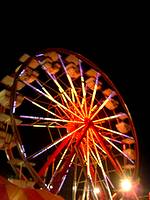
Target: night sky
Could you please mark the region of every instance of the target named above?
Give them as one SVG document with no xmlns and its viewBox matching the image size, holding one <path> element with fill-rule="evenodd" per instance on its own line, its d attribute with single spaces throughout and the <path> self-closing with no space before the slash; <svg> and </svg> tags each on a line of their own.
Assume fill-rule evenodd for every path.
<svg viewBox="0 0 150 200">
<path fill-rule="evenodd" d="M 141 184 L 145 191 L 150 190 L 150 145 L 149 112 L 149 107 L 150 103 L 149 96 L 149 74 L 148 69 L 147 56 L 144 49 L 139 44 L 125 41 L 121 43 L 118 42 L 117 45 L 114 40 L 113 44 L 107 43 L 91 45 L 83 46 L 81 47 L 78 43 L 78 47 L 64 46 L 60 46 L 62 47 L 76 52 L 81 54 L 89 59 L 98 65 L 108 76 L 113 82 L 123 97 L 131 114 L 137 133 L 139 144 L 140 163 L 139 174 Z M 0 78 L 4 77 L 7 74 L 11 74 L 16 67 L 16 62 L 19 57 L 24 53 L 33 54 L 45 48 L 21 47 L 9 46 L 5 46 L 5 48 L 1 48 L 0 61 Z M 1 164 L 2 160 L 0 158 L 0 173 L 3 174 L 4 164 Z M 55 46 L 45 46 L 50 48 Z"/>
</svg>

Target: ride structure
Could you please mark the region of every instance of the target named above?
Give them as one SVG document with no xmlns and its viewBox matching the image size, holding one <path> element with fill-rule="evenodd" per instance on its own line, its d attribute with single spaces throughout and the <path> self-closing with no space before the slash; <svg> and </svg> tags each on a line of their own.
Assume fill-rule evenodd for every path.
<svg viewBox="0 0 150 200">
<path fill-rule="evenodd" d="M 11 145 L 5 150 L 8 160 L 19 180 L 29 181 L 33 187 L 46 188 L 56 194 L 60 194 L 66 199 L 85 199 L 89 200 L 108 199 L 116 199 L 127 198 L 127 193 L 121 190 L 120 183 L 122 179 L 129 179 L 134 183 L 136 183 L 138 172 L 139 161 L 138 142 L 135 127 L 129 111 L 121 95 L 111 80 L 98 66 L 88 59 L 79 54 L 69 50 L 58 48 L 51 48 L 42 51 L 32 56 L 25 54 L 19 58 L 19 64 L 14 73 L 9 76 L 4 77 L 0 82 L 7 87 L 0 94 L 0 104 L 6 110 L 4 114 L 10 112 L 8 124 L 15 145 Z M 131 190 L 130 195 L 130 199 L 137 199 L 135 190 Z"/>
</svg>

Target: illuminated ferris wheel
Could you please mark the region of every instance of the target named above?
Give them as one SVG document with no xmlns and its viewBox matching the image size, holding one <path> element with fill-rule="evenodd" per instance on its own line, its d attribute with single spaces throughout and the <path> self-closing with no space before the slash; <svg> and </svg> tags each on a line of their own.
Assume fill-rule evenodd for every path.
<svg viewBox="0 0 150 200">
<path fill-rule="evenodd" d="M 77 199 L 111 199 L 120 191 L 119 186 L 119 182 L 125 178 L 135 180 L 137 175 L 138 165 L 138 143 L 136 133 L 133 122 L 127 107 L 122 97 L 110 79 L 101 69 L 88 59 L 79 54 L 69 50 L 56 48 L 57 49 L 47 49 L 33 56 L 25 54 L 19 59 L 20 64 L 13 75 L 14 82 L 9 93 L 11 97 L 11 103 L 10 107 L 11 113 L 11 121 L 13 133 L 16 139 L 20 157 L 25 168 L 22 167 L 21 171 L 14 168 L 22 179 L 33 179 L 38 187 L 45 187 L 53 193 L 65 195 L 66 200 L 70 194 L 70 199 L 76 200 Z M 16 149 L 11 148 L 8 154 L 10 160 L 15 157 Z"/>
</svg>

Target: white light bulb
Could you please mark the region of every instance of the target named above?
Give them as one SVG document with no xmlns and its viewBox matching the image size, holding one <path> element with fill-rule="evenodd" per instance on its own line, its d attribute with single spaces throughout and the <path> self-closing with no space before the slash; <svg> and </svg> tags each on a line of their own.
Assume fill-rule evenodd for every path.
<svg viewBox="0 0 150 200">
<path fill-rule="evenodd" d="M 130 180 L 129 179 L 125 179 L 121 181 L 121 189 L 126 192 L 130 191 L 132 187 L 132 184 Z"/>
</svg>

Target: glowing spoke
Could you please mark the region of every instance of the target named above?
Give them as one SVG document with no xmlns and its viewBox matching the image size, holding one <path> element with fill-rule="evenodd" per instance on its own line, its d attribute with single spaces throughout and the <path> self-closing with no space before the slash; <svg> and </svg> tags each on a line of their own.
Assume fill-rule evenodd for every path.
<svg viewBox="0 0 150 200">
<path fill-rule="evenodd" d="M 87 109 L 86 96 L 85 82 L 83 74 L 83 72 L 81 64 L 81 60 L 79 60 L 79 66 L 81 79 L 82 91 L 83 95 L 82 104 L 82 108 L 84 104 L 85 106 L 85 113 L 87 116 Z"/>
<path fill-rule="evenodd" d="M 106 173 L 103 166 L 100 156 L 96 147 L 94 143 L 92 144 L 94 144 L 94 148 L 97 156 L 97 159 L 96 159 L 98 163 L 99 167 L 100 166 L 104 179 L 106 184 L 106 188 L 107 188 L 110 199 L 112 200 L 112 196 L 109 186 Z M 94 140 L 93 135 L 91 132 L 91 137 L 94 142 Z"/>
<path fill-rule="evenodd" d="M 50 93 L 49 93 L 43 85 L 37 80 L 36 81 L 40 86 L 43 90 L 44 92 L 45 90 L 45 93 L 51 97 Z M 62 97 L 68 108 L 69 108 L 67 101 L 64 95 L 62 93 L 61 95 Z M 53 88 L 49 88 L 52 90 L 56 92 Z M 52 74 L 51 77 L 52 79 Z M 43 66 L 43 68 L 44 68 L 44 67 Z M 57 93 L 58 93 L 58 92 L 57 91 Z"/>
<path fill-rule="evenodd" d="M 60 84 L 58 82 L 54 75 L 51 75 L 43 65 L 42 70 L 43 68 L 45 72 L 46 70 L 46 72 L 54 82 L 57 86 L 63 98 L 66 97 L 68 100 L 73 106 L 79 114 L 83 117 L 83 115 L 82 114 L 72 101 L 68 95 L 64 90 Z M 79 117 L 79 116 L 77 117 L 81 119 L 83 119 Z"/>
<path fill-rule="evenodd" d="M 90 161 L 89 148 L 89 131 L 87 130 L 86 144 L 87 146 L 86 153 L 87 151 L 87 176 L 91 178 L 90 169 Z"/>
<path fill-rule="evenodd" d="M 121 133 L 117 131 L 115 131 L 111 129 L 105 128 L 98 125 L 96 125 L 94 126 L 103 130 L 105 130 L 112 133 L 122 136 L 128 138 L 132 139 L 134 138 L 127 135 Z"/>
<path fill-rule="evenodd" d="M 114 92 L 112 92 L 107 98 L 100 106 L 97 110 L 93 115 L 91 118 L 91 120 L 98 114 L 103 107 L 104 107 L 114 94 Z M 98 107 L 98 105 L 95 106 Z"/>
<path fill-rule="evenodd" d="M 37 88 L 26 81 L 23 81 L 23 83 L 24 83 L 37 92 L 42 95 L 51 100 L 54 98 L 48 93 L 49 94 L 47 94 L 43 92 Z M 42 89 L 43 89 L 43 88 L 42 87 Z"/>
<path fill-rule="evenodd" d="M 71 92 L 72 100 L 75 104 L 75 97 L 72 89 L 71 87 Z"/>
<path fill-rule="evenodd" d="M 85 162 L 87 160 L 86 157 L 85 148 L 84 148 L 85 146 L 82 141 L 81 143 L 81 151 L 83 154 L 83 155 Z"/>
<path fill-rule="evenodd" d="M 104 139 L 109 143 L 117 150 L 122 154 L 133 164 L 134 164 L 134 161 L 132 160 L 122 151 L 114 144 L 112 143 L 108 137 L 103 136 Z"/>
<path fill-rule="evenodd" d="M 99 122 L 108 120 L 113 119 L 120 117 L 126 116 L 126 113 L 121 113 L 116 115 L 115 115 L 103 118 L 96 120 L 92 121 L 95 123 L 98 123 Z"/>
<path fill-rule="evenodd" d="M 58 170 L 58 169 L 66 154 L 71 144 L 73 138 L 72 138 L 69 143 L 67 147 L 61 157 L 59 162 L 58 163 L 57 167 L 56 165 L 56 170 Z M 75 153 L 73 156 L 74 158 Z"/>
<path fill-rule="evenodd" d="M 78 118 L 80 118 L 82 121 L 83 119 L 77 115 L 69 109 L 57 101 L 48 93 L 50 95 L 48 95 L 44 93 L 43 92 L 32 85 L 26 82 L 27 81 L 22 81 L 25 83 L 30 87 L 36 91 L 44 96 L 55 103 L 56 103 L 56 105 L 61 107 L 69 112 Z"/>
<path fill-rule="evenodd" d="M 69 108 L 68 102 L 67 101 L 64 95 L 65 94 L 61 94 L 62 97 L 67 107 Z"/>
<path fill-rule="evenodd" d="M 36 81 L 40 86 L 45 93 L 51 98 L 52 96 L 50 94 L 42 84 L 37 80 Z"/>
<path fill-rule="evenodd" d="M 98 145 L 98 144 L 94 142 L 94 143 L 96 146 L 97 147 L 105 154 L 107 153 Z"/>
<path fill-rule="evenodd" d="M 50 186 L 52 182 L 54 177 L 55 177 L 55 173 L 56 174 L 59 167 L 63 159 L 63 158 L 65 155 L 67 151 L 66 149 L 60 160 L 56 167 L 54 174 L 53 174 L 49 183 L 48 186 Z M 70 167 L 73 162 L 74 159 L 76 154 L 75 153 L 72 157 L 72 159 L 71 159 L 69 167 Z M 64 175 L 60 188 L 61 187 L 67 175 L 67 174 Z M 66 173 L 69 171 L 67 169 Z"/>
<path fill-rule="evenodd" d="M 61 115 L 63 114 L 59 111 L 61 110 L 69 120 L 70 118 L 69 114 L 71 113 L 67 113 L 63 108 L 59 106 L 57 107 L 56 108 L 56 109 L 59 113 Z M 68 105 L 67 107 L 69 107 Z M 57 108 L 59 107 L 59 109 Z"/>
<path fill-rule="evenodd" d="M 69 112 L 78 118 L 80 118 L 82 121 L 83 119 L 77 115 L 69 109 L 54 99 L 50 94 L 48 95 L 44 93 L 38 89 L 36 88 L 32 85 L 28 83 L 26 84 L 44 96 L 47 97 L 47 98 L 55 103 L 56 103 L 56 105 L 61 107 Z"/>
<path fill-rule="evenodd" d="M 83 128 L 85 125 L 83 125 L 73 131 L 69 133 L 63 137 L 59 139 L 53 143 L 49 145 L 48 145 L 37 152 L 27 158 L 27 159 L 31 159 L 35 158 L 40 155 L 42 154 L 53 147 L 54 146 L 56 145 L 65 139 L 70 136 L 74 133 Z"/>
<path fill-rule="evenodd" d="M 118 140 L 112 138 L 106 137 L 107 138 L 112 141 L 117 143 L 122 144 L 122 142 Z"/>
<path fill-rule="evenodd" d="M 63 128 L 63 129 L 67 127 L 60 125 L 51 125 L 37 124 L 17 124 L 17 126 L 23 127 L 27 126 L 25 127 L 29 126 L 27 127 L 32 127 L 45 128 Z"/>
<path fill-rule="evenodd" d="M 42 167 L 39 172 L 39 175 L 42 176 L 43 176 L 43 175 L 48 169 L 51 164 L 54 165 L 55 163 L 56 158 L 57 160 L 57 156 L 59 156 L 61 152 L 64 148 L 67 149 L 64 147 L 66 147 L 70 139 L 71 138 L 68 138 L 66 139 L 60 143 L 50 156 L 49 156 L 47 160 Z"/>
<path fill-rule="evenodd" d="M 108 154 L 104 151 L 104 149 L 100 147 L 97 143 L 96 144 L 94 140 L 93 139 L 92 143 L 93 141 L 97 148 L 98 147 L 104 154 Z M 90 129 L 91 134 L 95 135 L 96 139 L 96 142 L 98 140 L 97 136 L 96 136 L 94 131 L 92 130 L 94 129 Z"/>
<path fill-rule="evenodd" d="M 37 124 L 33 125 L 33 127 L 44 128 L 44 127 L 47 128 L 66 128 L 63 126 L 58 126 L 60 125 L 53 126 L 55 125 L 51 126 L 53 125 L 44 125 L 40 124 Z"/>
<path fill-rule="evenodd" d="M 74 121 L 62 119 L 52 118 L 47 118 L 43 117 L 31 116 L 21 115 L 18 117 L 28 119 L 41 120 L 50 121 L 59 122 L 63 122 L 70 123 L 68 122 L 77 123 L 84 123 L 80 121 Z"/>
<path fill-rule="evenodd" d="M 47 109 L 39 104 L 32 100 L 27 97 L 24 97 L 26 100 L 30 102 L 36 106 L 49 113 L 57 117 L 57 118 L 61 118 L 61 117 Z"/>
<path fill-rule="evenodd" d="M 105 172 L 107 180 L 108 180 L 112 188 L 114 188 L 114 185 L 113 184 L 107 175 L 106 172 Z M 94 153 L 92 149 L 91 148 L 91 153 L 93 156 L 93 157 L 97 162 L 98 163 L 99 162 Z M 100 166 L 99 163 L 98 165 Z"/>
<path fill-rule="evenodd" d="M 89 117 L 90 117 L 93 106 L 96 93 L 98 84 L 98 80 L 100 75 L 101 74 L 97 73 L 95 83 L 93 92 L 90 106 L 89 113 Z"/>
<path fill-rule="evenodd" d="M 56 100 L 54 100 L 54 99 L 46 89 L 37 79 L 36 81 L 41 87 L 43 90 L 50 97 L 50 100 L 51 100 L 55 102 Z M 66 99 L 62 93 L 62 97 L 64 101 L 69 109 L 69 107 Z M 58 104 L 60 108 L 62 108 L 62 106 L 60 106 L 60 104 L 58 104 L 58 102 L 55 103 Z M 66 112 L 64 111 L 64 106 L 62 110 L 63 112 Z M 62 104 L 61 104 L 62 105 Z M 66 113 L 65 114 L 66 114 Z"/>
<path fill-rule="evenodd" d="M 67 71 L 63 61 L 61 58 L 61 55 L 58 55 L 61 63 L 65 72 L 71 87 L 74 93 L 77 100 L 78 104 L 80 106 L 83 116 L 84 114 L 84 112 L 82 107 L 77 93 L 71 78 Z"/>
</svg>

